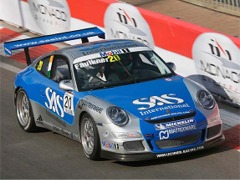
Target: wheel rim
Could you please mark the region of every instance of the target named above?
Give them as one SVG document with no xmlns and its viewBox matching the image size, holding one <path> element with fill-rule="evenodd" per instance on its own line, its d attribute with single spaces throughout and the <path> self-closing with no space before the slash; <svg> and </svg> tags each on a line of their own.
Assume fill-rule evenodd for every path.
<svg viewBox="0 0 240 180">
<path fill-rule="evenodd" d="M 30 120 L 30 112 L 29 101 L 26 94 L 22 91 L 20 92 L 19 93 L 17 99 L 17 105 L 16 103 L 17 109 L 17 114 L 19 122 L 23 127 L 25 127 L 29 124 Z"/>
<path fill-rule="evenodd" d="M 94 129 L 93 124 L 89 118 L 84 118 L 83 120 L 84 122 L 81 133 L 82 135 L 82 143 L 84 150 L 87 155 L 91 155 L 93 153 L 94 145 Z"/>
</svg>

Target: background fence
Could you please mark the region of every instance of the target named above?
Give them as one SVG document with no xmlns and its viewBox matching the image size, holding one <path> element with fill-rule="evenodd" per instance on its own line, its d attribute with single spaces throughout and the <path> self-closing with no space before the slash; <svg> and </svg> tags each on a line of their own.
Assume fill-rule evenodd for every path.
<svg viewBox="0 0 240 180">
<path fill-rule="evenodd" d="M 218 11 L 234 15 L 240 17 L 240 0 L 181 0 L 183 1 L 194 4 L 204 7 L 216 10 L 217 11 Z"/>
</svg>

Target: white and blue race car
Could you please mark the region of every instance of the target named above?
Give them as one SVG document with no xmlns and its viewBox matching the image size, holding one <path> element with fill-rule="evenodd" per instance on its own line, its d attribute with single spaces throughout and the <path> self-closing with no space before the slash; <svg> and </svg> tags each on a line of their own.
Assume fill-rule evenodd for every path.
<svg viewBox="0 0 240 180">
<path fill-rule="evenodd" d="M 167 63 L 146 45 L 134 40 L 104 40 L 92 42 L 88 42 L 88 38 L 94 36 L 104 37 L 104 32 L 97 28 L 90 28 L 81 30 L 3 43 L 5 51 L 10 56 L 13 50 L 22 48 L 25 50 L 28 67 L 16 75 L 14 98 L 18 122 L 24 131 L 31 132 L 43 128 L 49 129 L 55 132 L 82 143 L 84 153 L 89 159 L 96 160 L 102 157 L 124 161 L 137 161 L 183 154 L 212 147 L 220 144 L 225 140 L 222 131 L 222 122 L 220 118 L 218 107 L 212 95 L 202 86 L 188 79 L 182 77 L 174 73 L 174 63 Z M 45 54 L 31 62 L 28 47 L 70 40 L 81 38 L 84 43 L 64 48 Z"/>
</svg>

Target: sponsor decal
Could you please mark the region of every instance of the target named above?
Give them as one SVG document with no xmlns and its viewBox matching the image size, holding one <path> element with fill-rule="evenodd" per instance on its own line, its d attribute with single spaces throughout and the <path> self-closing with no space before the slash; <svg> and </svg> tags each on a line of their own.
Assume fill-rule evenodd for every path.
<svg viewBox="0 0 240 180">
<path fill-rule="evenodd" d="M 37 121 L 42 122 L 43 122 L 42 116 L 40 114 L 37 119 Z"/>
<path fill-rule="evenodd" d="M 155 128 L 156 130 L 160 130 L 159 135 L 159 139 L 161 140 L 168 139 L 170 136 L 172 134 L 184 132 L 194 130 L 196 129 L 196 121 L 192 118 L 189 119 L 181 120 L 170 122 L 163 123 L 157 124 L 155 124 Z"/>
<path fill-rule="evenodd" d="M 216 114 L 218 115 L 212 117 L 208 119 L 210 123 L 211 121 L 211 123 L 215 121 L 220 121 L 221 119 L 220 118 L 220 114 Z"/>
<path fill-rule="evenodd" d="M 59 116 L 63 118 L 64 117 L 63 102 L 63 98 L 54 91 L 49 87 L 47 87 L 45 91 L 46 96 L 48 101 L 46 103 L 45 101 L 45 106 L 50 110 L 51 110 Z"/>
<path fill-rule="evenodd" d="M 66 123 L 61 120 L 56 116 L 52 114 L 52 113 L 47 110 L 46 109 L 46 114 L 52 119 L 56 121 L 58 123 L 65 127 L 67 126 Z"/>
<path fill-rule="evenodd" d="M 93 31 L 81 32 L 82 31 L 68 32 L 64 33 L 60 36 L 57 36 L 53 35 L 50 37 L 41 37 L 33 39 L 27 39 L 23 40 L 20 42 L 16 44 L 13 44 L 13 47 L 18 48 L 20 48 L 28 46 L 33 46 L 47 44 L 54 43 L 62 41 L 66 41 L 70 39 L 83 38 L 81 37 L 94 35 L 97 33 L 94 30 Z M 11 54 L 11 50 L 10 53 L 8 54 Z"/>
<path fill-rule="evenodd" d="M 65 114 L 66 113 L 72 115 L 74 115 L 73 99 L 74 99 L 73 95 L 70 93 L 66 92 L 63 97 L 60 95 L 59 95 L 49 87 L 47 87 L 45 91 L 46 96 L 47 98 L 47 102 L 45 102 L 45 106 L 50 110 L 51 110 L 59 116 L 63 118 Z"/>
<path fill-rule="evenodd" d="M 169 129 L 163 130 L 159 132 L 159 139 L 161 140 L 168 139 L 170 136 L 172 134 L 184 132 L 194 130 L 196 129 L 196 125 L 190 125 L 188 126 L 182 127 L 178 127 Z"/>
<path fill-rule="evenodd" d="M 170 78 L 165 78 L 166 81 L 172 81 L 172 79 Z"/>
<path fill-rule="evenodd" d="M 67 136 L 71 138 L 76 140 L 77 138 L 77 136 L 71 132 L 68 131 L 64 129 L 60 128 L 56 126 L 54 126 L 52 127 L 53 131 L 54 131 L 65 136 Z"/>
<path fill-rule="evenodd" d="M 193 118 L 189 118 L 191 119 L 179 120 L 171 122 L 162 123 L 158 124 L 155 124 L 155 129 L 158 130 L 163 130 L 167 129 L 172 128 L 180 127 L 192 124 L 196 124 L 196 122 Z"/>
<path fill-rule="evenodd" d="M 159 111 L 163 111 L 174 109 L 181 109 L 183 108 L 190 107 L 188 103 L 184 103 L 184 100 L 181 98 L 175 96 L 177 95 L 173 94 L 164 94 L 160 96 L 152 96 L 148 98 L 140 98 L 133 101 L 133 104 L 140 106 L 142 106 L 136 109 L 140 110 L 140 114 L 143 116 L 144 115 L 148 115 Z M 170 110 L 169 113 L 166 114 L 166 116 L 180 114 L 178 113 L 170 112 Z M 157 106 L 161 106 L 162 107 L 153 108 Z M 182 112 L 181 113 L 182 115 Z"/>
<path fill-rule="evenodd" d="M 94 65 L 106 63 L 111 62 L 109 63 L 117 62 L 121 60 L 120 56 L 116 54 L 117 55 L 108 55 L 107 57 L 103 58 L 91 59 L 78 63 L 74 64 L 75 68 L 78 69 L 83 68 Z"/>
<path fill-rule="evenodd" d="M 207 89 L 216 94 L 224 95 L 223 96 L 230 99 L 239 104 L 240 104 L 240 65 L 239 58 L 240 50 L 228 37 L 221 34 L 215 33 L 203 33 L 196 39 L 193 45 L 192 53 L 195 65 L 198 73 L 202 75 L 201 82 Z M 226 93 L 228 97 L 226 97 Z"/>
<path fill-rule="evenodd" d="M 87 101 L 82 99 L 81 101 L 80 99 L 79 106 L 78 106 L 81 110 L 83 107 L 83 106 L 88 108 L 92 110 L 101 114 L 103 110 L 104 109 L 91 103 Z"/>
<path fill-rule="evenodd" d="M 36 120 L 36 123 L 40 125 L 41 125 L 45 124 L 43 122 L 42 116 L 40 114 Z"/>
<path fill-rule="evenodd" d="M 101 52 L 100 55 L 102 57 L 110 56 L 118 54 L 122 54 L 124 52 L 121 50 L 111 50 L 113 51 Z"/>
<path fill-rule="evenodd" d="M 86 61 L 74 64 L 75 68 L 78 69 L 83 68 L 94 65 L 99 64 L 105 63 L 108 62 L 108 58 L 97 58 L 99 59 L 94 59 L 90 60 L 92 59 Z"/>
<path fill-rule="evenodd" d="M 204 148 L 204 146 L 199 146 L 197 147 L 196 147 L 188 149 L 182 150 L 171 152 L 159 154 L 156 154 L 156 157 L 159 158 L 167 157 L 172 156 L 178 155 L 185 154 L 201 150 L 205 149 Z"/>
<path fill-rule="evenodd" d="M 166 131 L 160 131 L 159 134 L 159 138 L 160 140 L 164 140 L 169 138 L 169 134 L 168 130 L 164 130 Z"/>
<path fill-rule="evenodd" d="M 68 5 L 66 0 L 29 0 L 30 10 L 34 19 L 36 23 L 45 34 L 50 34 L 58 32 L 62 32 L 70 30 L 70 13 Z"/>
<path fill-rule="evenodd" d="M 116 49 L 124 51 L 121 53 L 125 53 L 129 51 L 125 48 L 132 48 L 137 47 L 135 48 L 139 47 L 139 44 L 137 44 L 133 42 L 129 43 L 130 42 L 120 42 L 122 43 L 118 43 L 118 44 L 113 46 L 109 46 L 109 44 L 108 43 L 104 44 L 105 43 L 101 44 L 98 44 L 93 47 L 89 48 L 85 48 L 81 50 L 83 54 L 84 55 L 88 55 L 101 52 L 110 52 L 113 50 L 111 49 Z M 102 53 L 102 55 L 103 57 L 105 53 Z"/>
<path fill-rule="evenodd" d="M 37 68 L 38 71 L 41 71 L 43 66 L 43 61 L 41 61 L 43 60 L 39 61 Z"/>
<path fill-rule="evenodd" d="M 103 140 L 102 141 L 102 146 L 107 149 L 112 149 L 116 150 L 119 149 L 119 145 L 114 143 Z"/>
<path fill-rule="evenodd" d="M 189 114 L 189 111 L 181 111 L 179 112 L 173 112 L 167 113 L 166 111 L 166 114 L 158 115 L 159 116 L 150 117 L 146 119 L 147 121 L 152 120 L 160 119 L 165 118 L 167 118 L 173 116 L 178 116 L 182 115 Z M 176 109 L 176 106 L 167 106 L 163 108 L 159 108 L 161 109 L 158 111 L 162 110 L 166 109 L 164 108 L 169 109 Z M 149 110 L 141 114 L 144 115 L 144 113 L 146 114 L 150 112 L 150 113 L 153 112 L 157 112 L 155 111 L 151 111 Z M 181 107 L 185 108 L 185 107 L 189 107 L 189 105 L 185 104 L 186 105 L 182 105 Z M 177 106 L 178 109 L 179 107 L 181 106 Z"/>
<path fill-rule="evenodd" d="M 139 41 L 147 45 L 153 49 L 154 47 L 154 42 L 150 28 L 148 24 L 136 7 L 126 3 L 111 3 L 107 9 L 104 16 L 104 25 L 106 30 L 106 34 L 109 39 L 131 39 Z"/>
</svg>

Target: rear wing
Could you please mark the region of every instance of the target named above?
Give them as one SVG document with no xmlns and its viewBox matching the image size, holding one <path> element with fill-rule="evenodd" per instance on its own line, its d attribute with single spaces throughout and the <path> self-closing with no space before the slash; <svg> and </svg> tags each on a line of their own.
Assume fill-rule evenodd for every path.
<svg viewBox="0 0 240 180">
<path fill-rule="evenodd" d="M 91 27 L 93 28 L 88 28 L 79 30 L 66 32 L 60 33 L 31 38 L 13 41 L 7 42 L 4 43 L 4 50 L 7 55 L 12 55 L 12 51 L 15 50 L 20 49 L 24 49 L 27 65 L 31 65 L 31 61 L 29 51 L 29 47 L 39 46 L 42 45 L 55 43 L 72 40 L 78 39 L 82 39 L 82 43 L 89 42 L 88 38 L 90 37 L 97 36 L 100 38 L 105 39 L 105 34 L 103 31 L 96 27 Z"/>
</svg>

